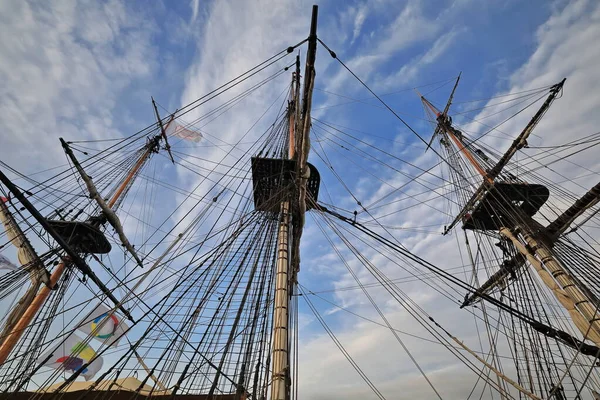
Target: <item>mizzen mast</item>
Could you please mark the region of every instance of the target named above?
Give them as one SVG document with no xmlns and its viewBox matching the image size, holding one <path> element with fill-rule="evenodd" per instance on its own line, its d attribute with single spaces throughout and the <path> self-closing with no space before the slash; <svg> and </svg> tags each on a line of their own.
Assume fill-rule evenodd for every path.
<svg viewBox="0 0 600 400">
<path fill-rule="evenodd" d="M 100 288 L 101 291 L 117 305 L 118 301 L 114 296 L 99 279 L 79 254 L 61 234 L 55 230 L 51 223 L 45 218 L 38 211 L 4 173 L 0 172 L 0 180 L 15 196 L 57 243 L 66 254 L 50 276 L 50 285 L 42 287 L 11 331 L 5 337 L 0 349 L 0 364 L 4 363 L 16 345 L 28 326 L 29 326 L 50 295 L 51 289 L 58 283 L 66 268 L 70 267 L 74 265 Z M 85 224 L 79 231 L 86 230 L 94 235 L 94 239 L 101 241 L 98 231 Z M 127 311 L 122 309 L 126 316 L 131 317 Z M 79 225 L 73 225 L 74 230 L 81 226 Z M 105 243 L 100 243 L 99 248 L 103 248 Z M 100 233 L 105 242 L 107 239 Z"/>
</svg>

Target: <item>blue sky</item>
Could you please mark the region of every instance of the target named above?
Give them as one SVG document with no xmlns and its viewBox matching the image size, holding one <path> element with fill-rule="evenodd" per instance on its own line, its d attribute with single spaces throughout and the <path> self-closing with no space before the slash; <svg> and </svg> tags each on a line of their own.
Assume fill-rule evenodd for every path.
<svg viewBox="0 0 600 400">
<path fill-rule="evenodd" d="M 149 96 L 172 112 L 286 47 L 307 37 L 312 2 L 298 2 L 222 0 L 217 1 L 113 2 L 46 2 L 5 1 L 0 4 L 0 24 L 5 32 L 0 39 L 0 80 L 0 159 L 27 174 L 65 162 L 57 137 L 101 139 L 128 135 L 155 121 Z M 319 2 L 319 37 L 378 94 L 393 93 L 383 99 L 427 140 L 432 128 L 424 119 L 423 108 L 412 88 L 419 87 L 436 104 L 443 106 L 451 88 L 450 80 L 462 71 L 455 112 L 477 107 L 458 103 L 548 85 L 568 77 L 565 96 L 536 131 L 548 132 L 542 142 L 555 144 L 564 139 L 564 131 L 578 138 L 597 131 L 600 78 L 595 66 L 600 61 L 598 20 L 600 9 L 595 1 L 439 1 L 334 0 Z M 319 46 L 314 107 L 317 119 L 351 128 L 372 145 L 386 149 L 422 166 L 433 166 L 436 157 L 430 152 L 423 154 L 423 144 L 370 96 L 368 92 Z M 377 342 L 385 343 L 386 332 L 317 302 L 340 337 L 393 399 L 400 386 L 416 397 L 431 394 L 398 347 L 392 357 L 373 346 Z M 309 399 L 327 399 L 342 391 L 347 398 L 366 398 L 367 393 L 305 307 L 301 308 L 306 351 L 300 362 L 305 371 L 301 388 Z M 385 220 L 389 225 L 426 227 L 432 232 L 401 232 L 398 236 L 402 242 L 429 260 L 454 266 L 462 264 L 451 239 L 445 241 L 437 235 L 446 219 L 423 206 Z M 316 291 L 353 285 L 353 280 L 322 242 L 317 228 L 308 218 L 301 283 Z M 224 118 L 197 129 L 226 142 L 234 142 L 290 81 L 286 74 Z M 474 379 L 438 350 L 427 353 L 427 346 L 417 341 L 412 343 L 438 384 L 458 383 L 449 395 L 459 399 Z M 365 171 L 348 165 L 341 149 L 326 148 L 332 162 L 365 204 L 391 189 L 373 178 L 356 179 Z M 313 153 L 310 160 L 320 168 L 325 186 L 338 206 L 354 210 L 353 201 Z M 372 317 L 373 312 L 355 292 L 330 292 L 326 298 Z M 405 289 L 425 307 L 456 311 L 455 305 L 446 303 L 416 284 Z M 379 292 L 394 322 L 411 332 L 411 321 Z M 166 173 L 182 187 L 193 188 L 197 179 L 180 169 Z M 396 186 L 402 178 L 372 164 L 369 171 Z M 195 154 L 216 160 L 224 155 L 216 149 L 197 148 Z M 470 133 L 480 132 L 483 128 L 463 117 L 456 120 Z M 528 117 L 523 115 L 502 130 L 514 135 Z M 584 156 L 582 164 L 597 171 L 598 161 L 592 156 Z M 408 276 L 383 262 L 384 270 L 393 277 Z M 575 179 L 582 171 L 567 165 L 562 172 Z M 575 180 L 574 192 L 590 186 L 590 180 Z M 500 148 L 508 146 L 511 138 L 498 139 L 489 143 Z M 414 176 L 418 171 L 399 162 L 393 165 Z M 364 102 L 335 106 L 358 98 Z M 168 199 L 165 208 L 174 205 L 179 199 Z M 326 141 L 312 143 L 317 152 Z M 468 117 L 484 117 L 484 113 L 472 112 Z M 361 280 L 373 281 L 363 270 Z M 457 330 L 468 336 L 470 331 L 457 326 Z M 382 368 L 400 359 L 397 367 Z M 419 186 L 410 186 L 415 193 L 424 190 Z M 450 321 L 457 317 L 438 315 Z"/>
</svg>

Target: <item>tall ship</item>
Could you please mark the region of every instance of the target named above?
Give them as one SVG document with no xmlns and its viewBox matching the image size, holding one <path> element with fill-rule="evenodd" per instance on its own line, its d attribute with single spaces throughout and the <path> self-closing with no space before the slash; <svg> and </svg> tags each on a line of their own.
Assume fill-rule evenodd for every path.
<svg viewBox="0 0 600 400">
<path fill-rule="evenodd" d="M 497 96 L 485 105 L 504 121 L 475 136 L 468 133 L 454 111 L 454 98 L 460 94 L 460 76 L 415 89 L 414 101 L 421 103 L 431 132 L 421 135 L 328 46 L 317 30 L 318 8 L 313 6 L 309 35 L 177 110 L 165 110 L 152 98 L 153 122 L 129 136 L 105 140 L 57 139 L 66 159 L 65 164 L 27 176 L 3 162 L 0 166 L 1 273 L 0 392 L 3 399 L 171 399 L 292 400 L 309 398 L 298 387 L 312 373 L 328 376 L 328 367 L 315 360 L 309 371 L 301 369 L 304 349 L 315 343 L 302 338 L 301 310 L 310 313 L 351 368 L 343 377 L 351 387 L 361 382 L 360 398 L 397 399 L 403 388 L 390 389 L 396 374 L 411 374 L 427 388 L 428 398 L 450 399 L 452 383 L 439 378 L 436 358 L 457 360 L 471 399 L 600 399 L 600 249 L 592 228 L 598 228 L 600 184 L 577 188 L 546 173 L 557 159 L 573 161 L 600 143 L 599 132 L 575 140 L 566 135 L 561 145 L 541 146 L 531 156 L 529 142 L 541 118 L 559 105 L 567 79 L 534 89 Z M 320 119 L 313 108 L 316 55 L 329 58 L 368 92 L 370 105 L 376 104 L 421 143 L 423 164 L 407 162 L 395 144 L 386 148 L 370 134 Z M 233 144 L 207 134 L 198 126 L 218 118 L 235 118 L 235 108 L 266 85 L 279 85 L 279 96 Z M 331 313 L 348 313 L 379 331 L 374 346 L 389 357 L 390 365 L 361 366 L 345 337 L 338 336 L 322 306 L 324 301 Z M 375 318 L 332 301 L 325 291 L 313 290 L 309 278 L 316 253 L 324 260 L 319 268 L 342 268 L 353 285 L 334 289 L 355 294 Z M 447 222 L 432 226 L 394 226 L 389 216 L 410 211 L 424 205 Z M 503 148 L 489 145 L 488 135 L 519 114 L 528 120 Z M 435 261 L 424 255 L 429 233 L 436 232 L 445 240 Z M 361 179 L 382 180 L 387 189 L 373 194 L 360 189 Z M 200 146 L 213 146 L 218 156 L 204 158 L 192 151 Z M 182 173 L 195 183 L 192 189 L 178 186 L 172 176 Z M 444 306 L 421 305 L 429 295 L 444 299 Z M 446 94 L 442 105 L 429 97 L 432 87 Z M 418 282 L 423 292 L 406 291 L 406 282 Z M 452 260 L 448 247 L 460 255 L 460 267 Z M 595 171 L 588 170 L 589 181 L 598 180 Z"/>
</svg>

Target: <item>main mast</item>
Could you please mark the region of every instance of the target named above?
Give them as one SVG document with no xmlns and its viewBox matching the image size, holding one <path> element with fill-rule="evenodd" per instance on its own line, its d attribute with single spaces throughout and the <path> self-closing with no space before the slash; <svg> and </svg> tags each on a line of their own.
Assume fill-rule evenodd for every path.
<svg viewBox="0 0 600 400">
<path fill-rule="evenodd" d="M 318 6 L 313 5 L 306 64 L 301 119 L 297 121 L 297 110 L 299 103 L 299 60 L 292 85 L 292 98 L 288 108 L 289 128 L 288 159 L 295 161 L 296 179 L 295 186 L 298 190 L 291 190 L 299 196 L 295 199 L 286 196 L 280 204 L 276 266 L 273 320 L 272 376 L 271 385 L 271 400 L 289 400 L 291 391 L 289 344 L 290 340 L 289 323 L 290 317 L 289 312 L 290 296 L 296 283 L 296 277 L 299 267 L 299 246 L 306 208 L 306 200 L 307 182 L 310 175 L 310 169 L 307 163 L 309 148 L 310 112 L 315 73 L 314 66 L 316 54 Z"/>
</svg>

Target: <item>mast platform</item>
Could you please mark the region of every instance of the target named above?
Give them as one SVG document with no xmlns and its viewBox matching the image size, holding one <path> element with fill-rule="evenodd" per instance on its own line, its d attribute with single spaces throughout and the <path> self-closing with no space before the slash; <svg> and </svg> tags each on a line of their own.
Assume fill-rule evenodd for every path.
<svg viewBox="0 0 600 400">
<path fill-rule="evenodd" d="M 47 220 L 47 222 L 54 230 L 73 250 L 79 253 L 106 254 L 111 251 L 111 245 L 108 241 L 103 233 L 99 229 L 88 223 L 77 221 L 69 221 Z"/>
<path fill-rule="evenodd" d="M 510 226 L 514 225 L 515 208 L 520 209 L 520 215 L 527 215 L 529 218 L 536 214 L 547 200 L 549 196 L 549 191 L 545 186 L 538 184 L 514 183 L 508 183 L 496 182 L 493 187 L 485 193 L 479 203 L 475 205 L 472 212 L 467 214 L 463 218 L 463 229 L 476 230 L 498 230 L 502 227 Z"/>
<path fill-rule="evenodd" d="M 288 199 L 289 191 L 297 180 L 295 176 L 297 164 L 296 160 L 252 157 L 251 161 L 252 169 L 253 189 L 255 209 L 261 211 L 279 213 L 281 202 Z M 307 208 L 310 210 L 317 201 L 319 191 L 320 179 L 320 175 L 317 169 L 312 164 L 307 163 L 310 170 L 310 174 L 307 184 L 307 192 L 313 201 L 307 202 Z"/>
</svg>

